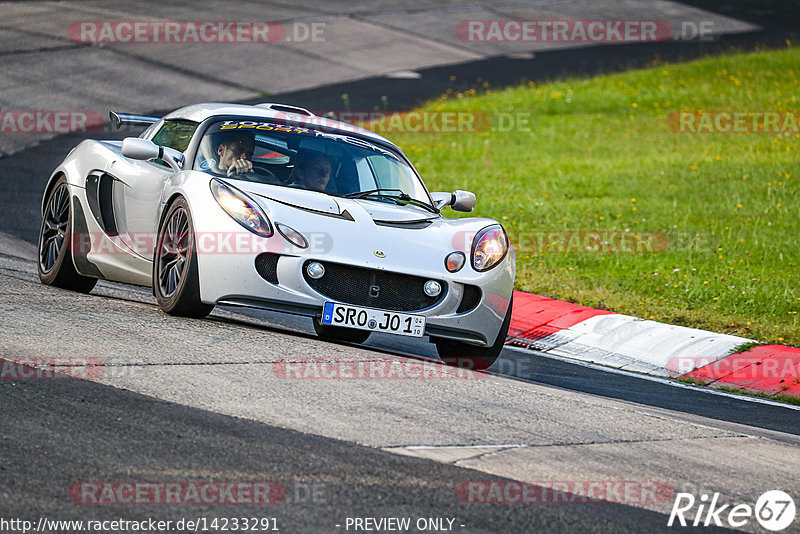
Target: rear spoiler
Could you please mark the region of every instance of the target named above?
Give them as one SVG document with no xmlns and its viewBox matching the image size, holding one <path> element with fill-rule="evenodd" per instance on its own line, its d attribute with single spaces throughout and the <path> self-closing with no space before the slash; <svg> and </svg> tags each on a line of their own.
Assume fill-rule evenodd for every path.
<svg viewBox="0 0 800 534">
<path fill-rule="evenodd" d="M 124 113 L 119 113 L 114 111 L 110 111 L 109 114 L 110 119 L 113 126 L 118 129 L 123 125 L 140 126 L 148 126 L 160 120 L 160 117 L 149 116 L 136 114 Z"/>
</svg>

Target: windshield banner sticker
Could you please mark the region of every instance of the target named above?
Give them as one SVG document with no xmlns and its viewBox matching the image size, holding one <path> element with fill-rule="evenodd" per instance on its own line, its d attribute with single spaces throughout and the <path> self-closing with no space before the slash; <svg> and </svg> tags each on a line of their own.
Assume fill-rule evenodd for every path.
<svg viewBox="0 0 800 534">
<path fill-rule="evenodd" d="M 245 129 L 251 129 L 263 131 L 279 131 L 289 133 L 304 133 L 308 134 L 312 133 L 311 130 L 295 126 L 290 126 L 266 122 L 246 121 L 223 121 L 220 127 L 220 131 L 226 130 Z"/>
</svg>

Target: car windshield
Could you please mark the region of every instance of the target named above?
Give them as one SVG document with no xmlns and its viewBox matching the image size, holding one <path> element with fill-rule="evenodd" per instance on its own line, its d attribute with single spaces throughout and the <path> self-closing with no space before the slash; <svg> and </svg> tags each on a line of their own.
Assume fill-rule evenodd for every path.
<svg viewBox="0 0 800 534">
<path fill-rule="evenodd" d="M 299 127 L 252 120 L 228 120 L 215 123 L 208 129 L 200 143 L 193 168 L 213 175 L 227 178 L 316 191 L 330 195 L 404 204 L 431 206 L 431 200 L 420 179 L 411 167 L 391 151 L 358 138 Z"/>
</svg>

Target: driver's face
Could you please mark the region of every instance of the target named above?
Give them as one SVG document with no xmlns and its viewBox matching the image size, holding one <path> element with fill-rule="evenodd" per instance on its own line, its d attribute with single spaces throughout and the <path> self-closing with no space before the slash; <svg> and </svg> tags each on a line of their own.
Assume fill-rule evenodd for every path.
<svg viewBox="0 0 800 534">
<path fill-rule="evenodd" d="M 255 146 L 253 142 L 243 141 L 235 141 L 227 143 L 221 143 L 218 148 L 219 163 L 219 167 L 223 169 L 228 169 L 237 160 L 242 159 L 251 160 L 253 155 Z"/>
</svg>

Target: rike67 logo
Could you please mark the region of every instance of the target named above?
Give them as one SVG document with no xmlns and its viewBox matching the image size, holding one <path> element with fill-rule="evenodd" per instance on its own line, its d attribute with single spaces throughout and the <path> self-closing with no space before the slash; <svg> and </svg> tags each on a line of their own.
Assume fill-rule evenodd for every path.
<svg viewBox="0 0 800 534">
<path fill-rule="evenodd" d="M 747 504 L 723 504 L 719 502 L 720 493 L 714 493 L 709 500 L 709 494 L 701 495 L 699 501 L 692 493 L 677 493 L 667 525 L 672 526 L 709 526 L 741 528 L 748 524 L 754 517 L 764 529 L 775 532 L 782 531 L 794 523 L 796 508 L 792 497 L 785 492 L 778 490 L 772 490 L 764 493 L 757 500 L 754 506 Z M 694 515 L 694 520 L 687 519 L 687 515 Z"/>
</svg>

